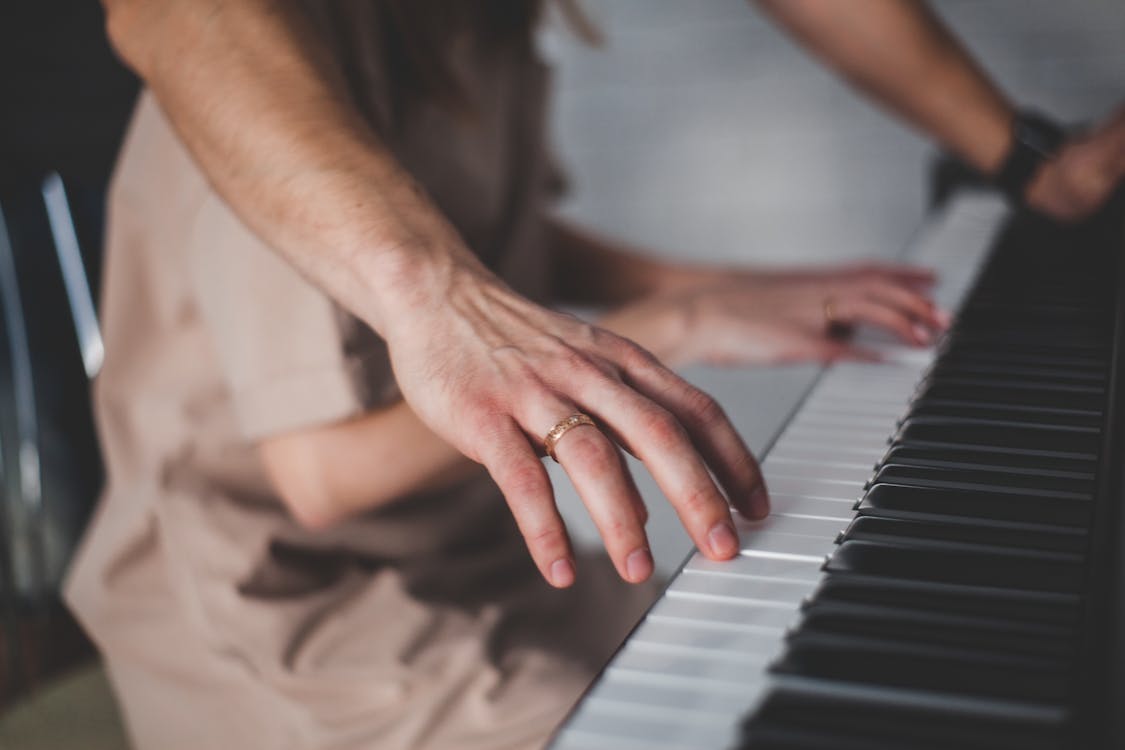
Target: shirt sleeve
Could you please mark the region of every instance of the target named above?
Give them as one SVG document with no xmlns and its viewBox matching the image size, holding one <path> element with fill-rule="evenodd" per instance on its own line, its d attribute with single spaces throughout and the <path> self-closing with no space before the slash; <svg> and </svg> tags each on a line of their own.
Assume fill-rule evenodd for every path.
<svg viewBox="0 0 1125 750">
<path fill-rule="evenodd" d="M 242 433 L 251 440 L 357 416 L 399 398 L 384 342 L 370 329 L 338 307 L 246 228 L 219 197 L 211 192 L 203 202 L 193 228 L 190 268 L 192 286 L 205 327 L 212 340 Z"/>
</svg>

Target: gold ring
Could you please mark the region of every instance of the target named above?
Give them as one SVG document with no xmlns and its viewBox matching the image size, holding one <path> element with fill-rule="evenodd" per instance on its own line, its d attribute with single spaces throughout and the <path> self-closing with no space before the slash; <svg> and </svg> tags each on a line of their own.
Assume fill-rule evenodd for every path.
<svg viewBox="0 0 1125 750">
<path fill-rule="evenodd" d="M 580 425 L 585 425 L 596 426 L 592 418 L 585 414 L 577 413 L 558 422 L 547 434 L 544 440 L 544 444 L 545 452 L 557 463 L 559 463 L 554 451 L 556 445 L 563 435 L 571 429 Z"/>
</svg>

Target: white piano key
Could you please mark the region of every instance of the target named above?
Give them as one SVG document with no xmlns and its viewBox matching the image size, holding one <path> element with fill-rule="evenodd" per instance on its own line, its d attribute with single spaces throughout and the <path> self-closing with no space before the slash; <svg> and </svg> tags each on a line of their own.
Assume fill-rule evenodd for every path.
<svg viewBox="0 0 1125 750">
<path fill-rule="evenodd" d="M 590 697 L 583 705 L 575 720 L 577 730 L 612 739 L 603 746 L 603 750 L 614 750 L 637 747 L 665 750 L 684 748 L 728 748 L 737 737 L 734 729 L 715 720 L 715 715 L 688 711 L 662 711 L 634 704 L 603 701 Z M 633 746 L 627 742 L 643 742 L 642 746 Z"/>
<path fill-rule="evenodd" d="M 853 404 L 857 406 L 873 403 L 901 401 L 913 391 L 922 378 L 926 368 L 901 373 L 891 378 L 877 378 L 850 374 L 844 375 L 838 374 L 834 367 L 826 372 L 807 398 L 809 402 L 813 401 L 843 405 Z"/>
<path fill-rule="evenodd" d="M 591 699 L 584 703 L 582 712 L 575 717 L 574 731 L 609 739 L 601 750 L 632 750 L 639 747 L 648 750 L 677 750 L 681 748 L 728 747 L 734 738 L 732 729 L 716 722 L 714 718 L 686 712 L 681 713 L 663 712 Z"/>
<path fill-rule="evenodd" d="M 813 561 L 801 559 L 771 558 L 755 558 L 740 556 L 724 561 L 712 561 L 696 552 L 685 565 L 684 570 L 702 571 L 727 575 L 733 575 L 796 581 L 819 581 L 822 576 L 821 568 L 823 561 Z"/>
<path fill-rule="evenodd" d="M 771 515 L 784 516 L 809 517 L 834 520 L 845 523 L 851 520 L 855 515 L 855 499 L 829 499 L 788 495 L 776 492 L 771 494 Z"/>
<path fill-rule="evenodd" d="M 648 616 L 652 618 L 705 622 L 757 630 L 763 628 L 774 628 L 780 631 L 791 625 L 796 618 L 796 612 L 790 608 L 761 606 L 755 602 L 745 603 L 732 600 L 709 600 L 676 596 L 669 594 L 658 601 Z"/>
<path fill-rule="evenodd" d="M 602 700 L 624 704 L 629 703 L 640 704 L 654 708 L 714 715 L 721 719 L 727 717 L 745 707 L 744 698 L 736 691 L 695 687 L 690 688 L 668 682 L 636 679 L 635 673 L 611 671 L 591 692 L 590 697 L 595 700 Z"/>
<path fill-rule="evenodd" d="M 784 451 L 775 449 L 769 455 L 762 463 L 763 466 L 790 465 L 800 468 L 815 464 L 825 465 L 845 469 L 871 472 L 875 463 L 852 457 L 840 457 L 832 450 L 825 448 L 802 449 L 791 447 Z"/>
<path fill-rule="evenodd" d="M 821 386 L 806 401 L 800 410 L 822 411 L 836 413 L 869 413 L 886 414 L 893 418 L 900 416 L 907 405 L 907 398 L 889 394 L 884 390 L 869 392 L 853 389 L 845 394 L 838 393 L 833 394 L 831 386 Z"/>
<path fill-rule="evenodd" d="M 780 628 L 773 633 L 756 631 L 751 627 L 746 627 L 745 633 L 756 637 L 725 649 L 695 646 L 680 642 L 672 643 L 641 640 L 629 642 L 622 653 L 636 656 L 620 665 L 641 671 L 654 671 L 650 666 L 658 663 L 671 674 L 714 679 L 731 679 L 731 674 L 725 669 L 726 665 L 736 666 L 742 672 L 752 667 L 765 668 L 776 657 L 778 648 L 785 635 L 785 630 Z M 723 623 L 713 623 L 713 630 L 720 630 Z M 665 618 L 666 622 L 675 623 Z"/>
<path fill-rule="evenodd" d="M 841 385 L 837 390 L 827 386 L 824 391 L 817 390 L 817 397 L 807 402 L 801 411 L 813 414 L 817 413 L 843 415 L 870 416 L 879 416 L 892 419 L 898 417 L 909 402 L 909 398 L 916 388 L 908 389 L 894 389 L 890 391 L 883 389 L 872 392 L 867 392 L 851 387 L 845 391 Z"/>
<path fill-rule="evenodd" d="M 769 455 L 775 451 L 786 455 L 793 451 L 815 451 L 822 452 L 826 451 L 842 460 L 858 460 L 865 461 L 873 455 L 881 455 L 887 448 L 888 444 L 886 438 L 874 441 L 868 441 L 861 443 L 844 440 L 834 440 L 818 436 L 787 433 L 780 438 Z M 764 459 L 768 462 L 768 456 Z"/>
<path fill-rule="evenodd" d="M 793 430 L 801 430 L 806 431 L 814 429 L 825 432 L 844 433 L 851 435 L 870 433 L 877 433 L 873 436 L 877 438 L 880 432 L 884 433 L 895 425 L 898 420 L 908 407 L 905 402 L 898 407 L 900 411 L 899 416 L 883 417 L 867 420 L 852 416 L 844 418 L 829 418 L 825 413 L 805 415 L 798 415 L 787 425 L 786 432 Z"/>
<path fill-rule="evenodd" d="M 685 738 L 682 744 L 675 744 L 666 738 L 654 744 L 647 740 L 590 732 L 585 729 L 569 729 L 550 745 L 551 750 L 622 750 L 698 750 L 698 746 L 689 738 Z"/>
<path fill-rule="evenodd" d="M 788 429 L 781 439 L 785 444 L 838 445 L 841 451 L 875 451 L 886 445 L 887 439 L 892 433 L 890 426 L 885 430 L 868 434 L 861 434 L 853 431 L 811 426 L 795 426 Z"/>
<path fill-rule="evenodd" d="M 796 607 L 815 585 L 809 581 L 798 582 L 757 578 L 757 579 L 719 575 L 701 571 L 684 571 L 669 587 L 669 591 L 751 601 L 768 601 L 786 603 Z"/>
<path fill-rule="evenodd" d="M 838 363 L 825 375 L 821 387 L 829 387 L 841 385 L 847 385 L 860 390 L 876 390 L 880 392 L 887 391 L 897 388 L 911 388 L 916 384 L 918 376 L 925 369 L 925 365 L 918 363 L 905 364 L 899 363 L 880 363 Z"/>
<path fill-rule="evenodd" d="M 806 559 L 812 561 L 820 559 L 831 552 L 833 539 L 821 539 L 814 537 L 786 534 L 769 531 L 752 534 L 742 534 L 740 555 L 753 557 Z"/>
<path fill-rule="evenodd" d="M 772 479 L 767 475 L 766 482 L 770 491 L 780 494 L 841 500 L 854 502 L 862 492 L 862 486 L 847 482 L 842 482 L 796 477 L 776 477 Z"/>
<path fill-rule="evenodd" d="M 885 433 L 894 427 L 897 419 L 882 417 L 878 415 L 835 414 L 827 412 L 803 412 L 798 421 L 793 423 L 809 427 L 818 427 L 840 429 L 845 429 L 851 431 L 871 431 Z"/>
<path fill-rule="evenodd" d="M 762 464 L 762 472 L 767 484 L 775 479 L 811 479 L 860 487 L 873 473 L 870 467 L 843 467 L 826 463 L 807 463 L 803 465 L 791 463 L 767 461 Z"/>
<path fill-rule="evenodd" d="M 761 647 L 756 659 L 700 658 L 698 650 L 645 648 L 639 643 L 637 648 L 628 647 L 621 651 L 612 663 L 610 670 L 655 679 L 674 680 L 685 684 L 693 683 L 725 686 L 730 689 L 745 693 L 761 687 L 768 679 L 767 669 L 781 649 L 780 636 Z"/>
<path fill-rule="evenodd" d="M 755 661 L 768 660 L 775 652 L 779 638 L 784 638 L 784 632 L 774 628 L 730 627 L 720 623 L 705 623 L 657 618 L 647 618 L 630 637 L 630 645 L 647 644 L 637 648 L 644 653 L 663 656 L 684 654 L 685 647 L 692 653 L 697 649 L 708 649 L 714 651 L 736 651 Z M 794 612 L 799 608 L 799 602 L 792 605 Z"/>
<path fill-rule="evenodd" d="M 803 412 L 790 423 L 789 427 L 800 425 L 816 426 L 826 429 L 866 430 L 885 429 L 895 424 L 908 407 L 908 399 L 897 400 L 884 406 L 885 413 L 879 413 L 877 406 L 862 412 L 834 411 L 824 408 Z"/>
<path fill-rule="evenodd" d="M 797 516 L 786 516 L 772 515 L 759 521 L 750 521 L 736 517 L 736 527 L 740 535 L 747 535 L 745 547 L 753 544 L 758 535 L 768 532 L 804 536 L 820 539 L 831 538 L 843 525 L 839 521 Z"/>
</svg>

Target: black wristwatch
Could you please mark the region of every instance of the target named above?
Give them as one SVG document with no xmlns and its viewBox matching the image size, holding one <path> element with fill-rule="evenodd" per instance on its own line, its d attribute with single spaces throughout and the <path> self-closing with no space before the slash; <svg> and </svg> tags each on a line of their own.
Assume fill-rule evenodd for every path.
<svg viewBox="0 0 1125 750">
<path fill-rule="evenodd" d="M 1053 157 L 1059 150 L 1066 139 L 1066 130 L 1046 117 L 1030 110 L 1018 113 L 1013 123 L 1013 143 L 1000 169 L 994 179 L 995 184 L 1016 204 L 1022 204 L 1027 187 L 1043 162 Z"/>
</svg>

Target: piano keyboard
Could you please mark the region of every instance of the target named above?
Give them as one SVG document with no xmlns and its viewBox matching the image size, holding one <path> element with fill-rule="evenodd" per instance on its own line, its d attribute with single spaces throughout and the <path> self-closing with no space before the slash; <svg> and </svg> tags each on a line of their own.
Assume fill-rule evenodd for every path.
<svg viewBox="0 0 1125 750">
<path fill-rule="evenodd" d="M 1089 535 L 1112 344 L 1112 276 L 1090 259 L 1060 276 L 1057 249 L 1002 248 L 1009 212 L 995 196 L 961 194 L 919 234 L 907 258 L 940 269 L 939 303 L 959 313 L 953 331 L 936 350 L 924 351 L 881 343 L 885 363 L 840 363 L 826 368 L 762 462 L 773 500 L 772 515 L 759 523 L 739 522 L 744 549 L 736 559 L 718 564 L 693 553 L 555 737 L 553 750 L 657 750 L 725 748 L 877 750 L 895 748 L 1063 748 L 1069 738 Z M 1006 244 L 1036 243 L 1026 231 Z"/>
</svg>

